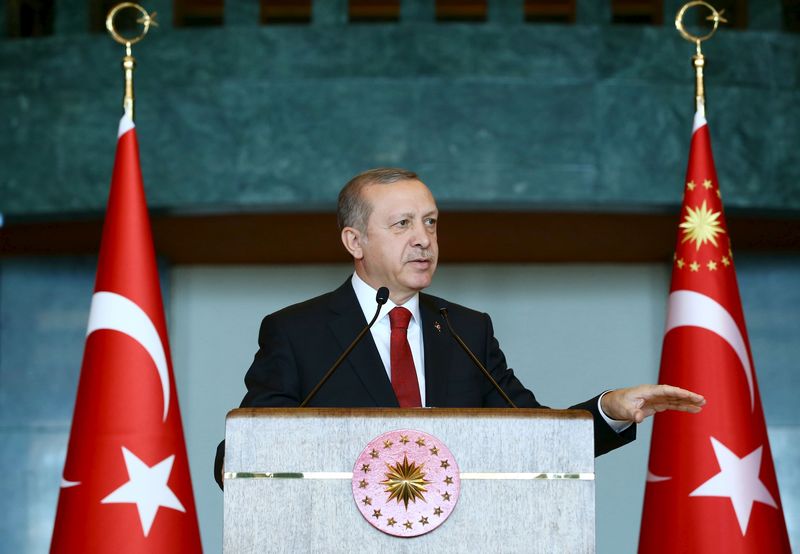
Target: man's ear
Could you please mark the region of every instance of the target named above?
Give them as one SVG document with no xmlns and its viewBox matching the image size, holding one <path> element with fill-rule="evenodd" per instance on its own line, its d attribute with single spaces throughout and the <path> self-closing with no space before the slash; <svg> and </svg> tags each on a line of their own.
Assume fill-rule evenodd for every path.
<svg viewBox="0 0 800 554">
<path fill-rule="evenodd" d="M 345 248 L 355 260 L 359 260 L 363 258 L 363 252 L 362 245 L 364 238 L 360 231 L 352 227 L 345 227 L 341 232 L 341 239 Z"/>
</svg>

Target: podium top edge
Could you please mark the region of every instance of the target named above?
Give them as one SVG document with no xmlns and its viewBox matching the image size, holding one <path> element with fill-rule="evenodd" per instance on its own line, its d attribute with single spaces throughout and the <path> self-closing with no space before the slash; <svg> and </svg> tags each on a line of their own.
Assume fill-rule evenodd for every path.
<svg viewBox="0 0 800 554">
<path fill-rule="evenodd" d="M 260 407 L 262 408 L 240 408 L 231 410 L 227 415 L 227 419 L 262 417 L 289 418 L 316 417 L 383 417 L 439 418 L 460 417 L 505 418 L 511 417 L 516 418 L 569 419 L 592 419 L 590 412 L 583 410 L 568 409 L 498 408 L 337 408 Z"/>
</svg>

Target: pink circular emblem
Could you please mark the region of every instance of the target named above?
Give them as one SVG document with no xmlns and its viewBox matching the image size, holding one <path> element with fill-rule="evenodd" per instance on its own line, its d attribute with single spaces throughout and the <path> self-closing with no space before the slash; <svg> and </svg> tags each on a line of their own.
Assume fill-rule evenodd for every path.
<svg viewBox="0 0 800 554">
<path fill-rule="evenodd" d="M 404 429 L 384 433 L 370 442 L 357 459 L 353 470 L 352 489 L 355 502 L 363 517 L 372 525 L 384 533 L 399 537 L 415 537 L 429 532 L 441 525 L 453 511 L 458 500 L 460 489 L 460 472 L 454 456 L 444 444 L 430 434 L 410 429 Z"/>
</svg>

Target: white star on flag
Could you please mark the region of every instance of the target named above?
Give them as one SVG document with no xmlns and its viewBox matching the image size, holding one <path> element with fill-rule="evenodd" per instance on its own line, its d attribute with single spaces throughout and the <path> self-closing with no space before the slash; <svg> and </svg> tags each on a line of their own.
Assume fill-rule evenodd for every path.
<svg viewBox="0 0 800 554">
<path fill-rule="evenodd" d="M 136 504 L 140 520 L 145 537 L 148 535 L 159 507 L 165 507 L 185 512 L 184 507 L 174 493 L 167 485 L 175 456 L 171 455 L 155 465 L 150 467 L 126 448 L 121 448 L 129 477 L 128 481 L 100 501 L 104 504 L 113 503 L 131 503 Z"/>
<path fill-rule="evenodd" d="M 754 502 L 761 502 L 777 509 L 777 504 L 769 491 L 759 477 L 763 444 L 741 459 L 717 439 L 710 437 L 712 446 L 720 468 L 720 472 L 694 490 L 689 496 L 728 497 L 731 501 L 743 536 L 745 536 Z"/>
</svg>

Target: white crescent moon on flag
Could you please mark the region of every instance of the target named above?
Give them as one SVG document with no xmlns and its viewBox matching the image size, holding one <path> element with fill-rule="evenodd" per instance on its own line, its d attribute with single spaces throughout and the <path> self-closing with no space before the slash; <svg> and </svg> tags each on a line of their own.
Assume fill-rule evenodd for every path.
<svg viewBox="0 0 800 554">
<path fill-rule="evenodd" d="M 82 483 L 79 481 L 70 481 L 66 480 L 62 475 L 62 480 L 60 488 L 69 488 L 80 485 Z"/>
<path fill-rule="evenodd" d="M 101 291 L 93 294 L 86 337 L 98 330 L 112 330 L 120 332 L 129 336 L 140 343 L 153 360 L 161 382 L 164 403 L 163 421 L 166 420 L 169 408 L 170 386 L 167 361 L 164 348 L 159 334 L 148 315 L 135 303 L 129 299 L 116 293 Z"/>
<path fill-rule="evenodd" d="M 666 481 L 671 479 L 671 476 L 663 476 L 657 475 L 648 470 L 647 473 L 646 478 L 646 482 L 659 482 Z"/>
<path fill-rule="evenodd" d="M 751 412 L 754 408 L 754 379 L 745 341 L 740 329 L 731 315 L 723 306 L 708 296 L 690 290 L 679 290 L 669 294 L 667 323 L 665 331 L 665 335 L 675 328 L 688 326 L 704 328 L 718 335 L 729 344 L 736 354 L 742 365 L 749 389 L 751 405 Z"/>
</svg>

